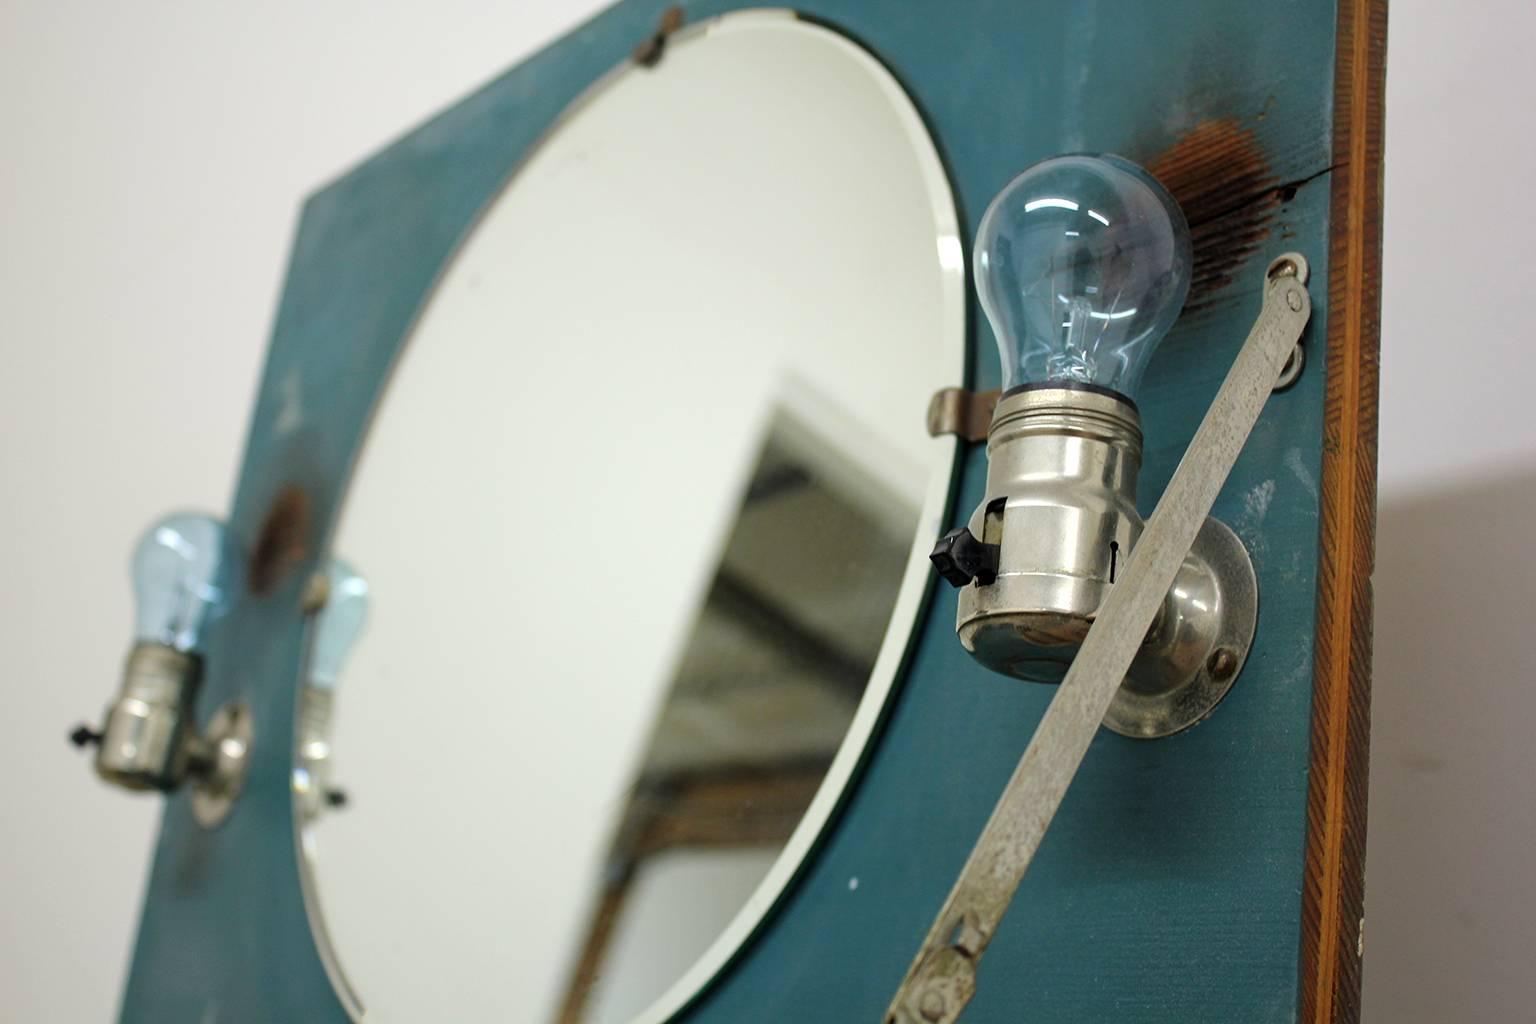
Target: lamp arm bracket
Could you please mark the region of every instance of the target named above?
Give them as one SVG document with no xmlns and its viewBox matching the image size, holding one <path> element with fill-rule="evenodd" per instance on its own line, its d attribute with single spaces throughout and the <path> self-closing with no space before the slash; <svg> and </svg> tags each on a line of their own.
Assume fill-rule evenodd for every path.
<svg viewBox="0 0 1536 1024">
<path fill-rule="evenodd" d="M 1126 564 L 1120 579 L 1110 591 L 886 1013 L 885 1024 L 953 1024 L 975 993 L 978 965 L 1164 599 L 1310 318 L 1306 260 L 1289 252 L 1272 261 L 1267 271 L 1261 311 Z"/>
</svg>

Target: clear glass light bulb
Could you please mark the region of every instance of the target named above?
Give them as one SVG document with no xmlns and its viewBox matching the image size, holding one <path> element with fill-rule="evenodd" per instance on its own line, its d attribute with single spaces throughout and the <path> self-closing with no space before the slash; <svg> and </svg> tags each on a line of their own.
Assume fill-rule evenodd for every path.
<svg viewBox="0 0 1536 1024">
<path fill-rule="evenodd" d="M 229 556 L 227 537 L 222 523 L 206 516 L 185 514 L 169 516 L 155 523 L 140 539 L 131 561 L 131 575 L 137 603 L 135 636 L 137 641 L 163 644 L 184 653 L 200 650 L 202 628 L 227 608 L 230 588 L 228 578 L 237 560 Z"/>
<path fill-rule="evenodd" d="M 982 218 L 975 245 L 974 270 L 979 299 L 996 335 L 1001 355 L 1004 391 L 1045 384 L 1108 389 L 1133 401 L 1152 350 L 1177 319 L 1190 283 L 1192 257 L 1187 225 L 1178 204 L 1152 176 L 1136 165 L 1115 156 L 1074 155 L 1051 158 L 1027 168 L 996 196 Z"/>
<path fill-rule="evenodd" d="M 362 630 L 366 620 L 369 600 L 369 588 L 366 580 L 340 559 L 332 559 L 326 570 L 329 587 L 326 603 L 316 617 L 309 666 L 309 685 L 321 689 L 334 689 L 344 661 Z"/>
</svg>

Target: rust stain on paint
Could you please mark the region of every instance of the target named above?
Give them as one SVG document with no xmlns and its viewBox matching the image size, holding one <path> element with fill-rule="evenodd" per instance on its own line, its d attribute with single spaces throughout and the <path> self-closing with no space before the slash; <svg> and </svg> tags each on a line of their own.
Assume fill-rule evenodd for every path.
<svg viewBox="0 0 1536 1024">
<path fill-rule="evenodd" d="M 298 487 L 288 487 L 281 492 L 269 508 L 250 559 L 248 577 L 250 590 L 259 595 L 269 591 L 308 556 L 311 530 L 311 502 L 308 494 Z"/>
<path fill-rule="evenodd" d="M 1145 164 L 1181 205 L 1189 224 L 1193 248 L 1194 266 L 1186 313 L 1208 305 L 1242 265 L 1256 253 L 1269 234 L 1282 202 L 1284 189 L 1276 179 L 1254 133 L 1232 117 L 1204 120 Z"/>
</svg>

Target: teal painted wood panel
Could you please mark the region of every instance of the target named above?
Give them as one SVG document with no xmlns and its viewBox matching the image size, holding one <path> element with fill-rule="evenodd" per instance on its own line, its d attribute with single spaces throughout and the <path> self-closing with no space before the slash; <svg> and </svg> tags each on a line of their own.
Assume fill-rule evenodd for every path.
<svg viewBox="0 0 1536 1024">
<path fill-rule="evenodd" d="M 949 168 L 968 232 L 997 188 L 1034 159 L 1069 150 L 1111 150 L 1160 168 L 1187 205 L 1204 271 L 1188 312 L 1153 361 L 1141 398 L 1147 441 L 1141 504 L 1149 512 L 1254 317 L 1263 265 L 1281 249 L 1299 249 L 1314 266 L 1308 369 L 1296 387 L 1272 400 L 1215 509 L 1248 543 L 1261 579 L 1260 627 L 1254 652 L 1231 696 L 1210 721 L 1181 737 L 1145 744 L 1102 733 L 986 959 L 968 1022 L 1294 1021 L 1296 1014 L 1321 442 L 1334 4 L 1170 0 L 1157 4 L 1030 0 L 809 0 L 800 10 L 860 41 L 888 65 L 924 112 Z M 277 495 L 294 488 L 307 497 L 306 554 L 273 593 L 245 596 L 210 638 L 201 714 L 239 696 L 251 703 L 259 738 L 241 807 L 217 832 L 197 827 L 183 794 L 168 800 L 122 1012 L 128 1024 L 346 1020 L 317 954 L 301 896 L 289 786 L 296 687 L 303 651 L 300 584 L 322 555 L 350 469 L 391 366 L 436 275 L 474 219 L 563 108 L 652 30 L 664 3 L 626 0 L 370 159 L 305 203 L 230 518 L 235 535 L 251 548 Z M 877 1021 L 1052 692 L 992 675 L 970 661 L 953 638 L 954 593 L 936 587 L 883 723 L 847 800 L 785 900 L 724 974 L 682 1016 L 690 1022 Z M 986 466 L 979 446 L 965 456 L 950 520 L 961 523 L 982 494 Z M 975 387 L 995 386 L 998 363 L 986 325 L 970 329 Z M 692 21 L 740 6 L 715 0 L 684 5 Z"/>
</svg>

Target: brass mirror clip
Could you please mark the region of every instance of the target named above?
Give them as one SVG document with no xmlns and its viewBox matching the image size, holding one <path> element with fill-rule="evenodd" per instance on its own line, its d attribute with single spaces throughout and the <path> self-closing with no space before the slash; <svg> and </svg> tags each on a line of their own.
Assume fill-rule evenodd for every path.
<svg viewBox="0 0 1536 1024">
<path fill-rule="evenodd" d="M 931 398 L 927 413 L 927 429 L 930 436 L 956 435 L 968 443 L 985 441 L 1001 393 L 998 389 L 982 392 L 974 392 L 963 388 L 949 387 L 937 391 Z"/>
<path fill-rule="evenodd" d="M 633 52 L 632 57 L 636 64 L 648 69 L 656 67 L 663 59 L 669 37 L 681 28 L 685 21 L 685 13 L 681 6 L 675 5 L 668 8 L 662 13 L 655 32 L 638 44 Z"/>
</svg>

